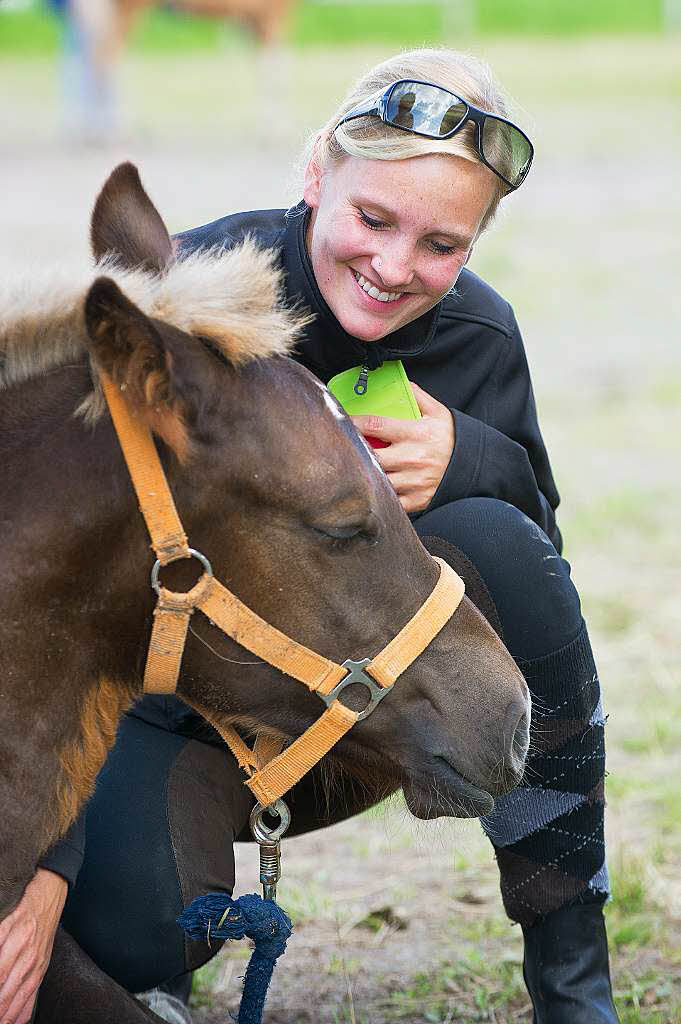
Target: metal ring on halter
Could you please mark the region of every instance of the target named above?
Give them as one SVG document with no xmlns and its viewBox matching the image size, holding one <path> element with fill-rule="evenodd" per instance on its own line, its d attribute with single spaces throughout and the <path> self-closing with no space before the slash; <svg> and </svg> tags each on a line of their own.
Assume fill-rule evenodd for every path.
<svg viewBox="0 0 681 1024">
<path fill-rule="evenodd" d="M 342 666 L 348 670 L 348 674 L 327 694 L 316 693 L 328 707 L 336 700 L 345 688 L 356 683 L 366 686 L 370 693 L 370 700 L 365 709 L 358 714 L 357 721 L 361 721 L 370 715 L 379 703 L 390 691 L 391 687 L 382 687 L 372 678 L 364 672 L 365 667 L 371 663 L 371 659 L 365 659 L 358 661 L 347 659 Z"/>
<path fill-rule="evenodd" d="M 189 556 L 197 559 L 203 566 L 205 574 L 211 577 L 213 576 L 212 566 L 208 560 L 202 553 L 195 549 L 188 548 Z M 160 597 L 161 586 L 159 575 L 161 567 L 161 562 L 157 559 L 152 568 L 151 573 L 151 587 Z"/>
<path fill-rule="evenodd" d="M 280 840 L 290 825 L 291 819 L 290 811 L 284 800 L 280 798 L 266 807 L 257 802 L 252 810 L 249 821 L 251 830 L 254 838 L 258 843 L 275 843 Z M 266 812 L 279 815 L 280 823 L 271 830 L 264 822 L 263 817 Z"/>
</svg>

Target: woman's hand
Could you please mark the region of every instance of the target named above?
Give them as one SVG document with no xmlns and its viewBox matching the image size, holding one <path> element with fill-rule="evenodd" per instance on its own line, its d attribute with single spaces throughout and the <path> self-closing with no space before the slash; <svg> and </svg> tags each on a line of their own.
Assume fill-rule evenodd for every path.
<svg viewBox="0 0 681 1024">
<path fill-rule="evenodd" d="M 66 899 L 68 883 L 60 876 L 48 870 L 39 869 L 27 887 L 17 907 L 0 924 L 0 1021 L 4 1024 L 27 1024 L 30 1020 L 38 990 L 49 964 L 54 938 Z"/>
<path fill-rule="evenodd" d="M 455 444 L 455 429 L 451 411 L 415 384 L 410 383 L 422 416 L 421 420 L 404 420 L 366 415 L 352 417 L 353 424 L 362 435 L 375 437 L 388 443 L 389 447 L 377 449 L 374 453 L 386 473 L 406 512 L 411 514 L 423 511 L 430 503 L 448 466 Z"/>
</svg>

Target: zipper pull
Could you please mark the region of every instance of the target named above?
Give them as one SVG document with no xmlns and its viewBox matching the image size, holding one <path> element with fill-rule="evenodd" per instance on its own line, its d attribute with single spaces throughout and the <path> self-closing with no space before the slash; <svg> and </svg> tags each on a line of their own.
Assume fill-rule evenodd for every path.
<svg viewBox="0 0 681 1024">
<path fill-rule="evenodd" d="M 366 364 L 362 366 L 357 382 L 354 387 L 354 392 L 359 396 L 366 394 L 368 387 L 368 380 L 369 368 Z"/>
</svg>

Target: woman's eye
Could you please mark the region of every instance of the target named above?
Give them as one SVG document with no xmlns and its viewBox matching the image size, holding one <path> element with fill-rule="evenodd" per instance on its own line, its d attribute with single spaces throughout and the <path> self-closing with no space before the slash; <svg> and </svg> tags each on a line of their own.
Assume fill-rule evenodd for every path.
<svg viewBox="0 0 681 1024">
<path fill-rule="evenodd" d="M 434 240 L 430 240 L 429 244 L 432 251 L 438 255 L 449 256 L 454 254 L 457 250 L 457 246 L 451 246 L 440 243 Z"/>
<path fill-rule="evenodd" d="M 385 222 L 370 217 L 365 211 L 360 208 L 359 211 L 360 217 L 363 223 L 368 227 L 375 230 L 385 227 Z"/>
</svg>

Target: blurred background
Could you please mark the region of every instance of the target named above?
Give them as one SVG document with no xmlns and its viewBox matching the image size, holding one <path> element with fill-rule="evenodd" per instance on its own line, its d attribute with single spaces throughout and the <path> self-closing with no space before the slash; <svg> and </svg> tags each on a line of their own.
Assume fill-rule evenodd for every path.
<svg viewBox="0 0 681 1024">
<path fill-rule="evenodd" d="M 615 990 L 623 1024 L 681 1022 L 681 601 L 679 523 L 681 400 L 681 0 L 283 0 L 204 0 L 173 6 L 110 0 L 73 0 L 78 21 L 69 23 L 60 3 L 0 0 L 0 272 L 6 278 L 56 263 L 79 266 L 87 259 L 87 223 L 96 192 L 119 159 L 132 159 L 172 232 L 239 210 L 287 205 L 299 198 L 297 165 L 304 140 L 323 122 L 356 74 L 400 48 L 433 43 L 468 50 L 488 59 L 517 104 L 518 117 L 535 142 L 537 158 L 529 179 L 476 247 L 471 266 L 512 302 L 525 337 L 544 434 L 563 501 L 558 515 L 591 632 L 610 715 L 608 780 L 610 865 L 616 893 L 608 910 Z M 521 978 L 521 936 L 503 915 L 491 850 L 475 822 L 415 823 L 396 799 L 360 819 L 285 844 L 281 898 L 298 927 L 278 970 L 269 1006 L 269 1023 L 368 1024 L 531 1020 Z M 247 950 L 235 944 L 201 973 L 194 995 L 196 1021 L 212 1024 L 236 1008 Z M 255 850 L 238 848 L 238 892 L 253 890 L 257 882 Z"/>
</svg>

